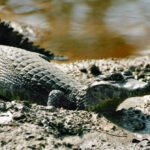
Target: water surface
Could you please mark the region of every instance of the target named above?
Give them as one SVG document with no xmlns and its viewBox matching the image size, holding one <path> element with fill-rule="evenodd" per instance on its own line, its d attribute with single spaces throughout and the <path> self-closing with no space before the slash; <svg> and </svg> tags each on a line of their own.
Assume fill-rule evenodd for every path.
<svg viewBox="0 0 150 150">
<path fill-rule="evenodd" d="M 22 23 L 33 26 L 39 37 L 36 36 L 36 42 L 45 48 L 49 49 L 55 53 L 55 54 L 67 56 L 72 60 L 87 59 L 95 59 L 111 57 L 123 57 L 140 52 L 140 55 L 149 53 L 150 39 L 150 0 L 106 0 L 108 1 L 100 0 L 23 0 L 0 0 L 0 16 L 2 19 L 14 21 Z"/>
</svg>

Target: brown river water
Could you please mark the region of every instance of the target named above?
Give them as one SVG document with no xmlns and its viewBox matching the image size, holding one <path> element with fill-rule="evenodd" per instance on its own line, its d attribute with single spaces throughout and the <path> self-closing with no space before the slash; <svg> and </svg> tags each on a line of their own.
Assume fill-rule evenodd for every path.
<svg viewBox="0 0 150 150">
<path fill-rule="evenodd" d="M 0 18 L 6 20 L 13 21 L 29 25 L 33 27 L 38 34 L 35 38 L 36 42 L 41 46 L 54 52 L 55 54 L 60 55 L 67 56 L 70 61 L 85 59 L 95 59 L 113 57 L 125 57 L 129 55 L 146 55 L 150 53 L 149 46 L 150 48 L 150 0 L 0 0 Z"/>
</svg>

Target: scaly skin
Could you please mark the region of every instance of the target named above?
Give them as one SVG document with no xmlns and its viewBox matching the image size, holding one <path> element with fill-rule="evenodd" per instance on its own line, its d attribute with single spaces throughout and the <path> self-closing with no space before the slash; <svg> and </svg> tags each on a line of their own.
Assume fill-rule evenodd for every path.
<svg viewBox="0 0 150 150">
<path fill-rule="evenodd" d="M 70 109 L 74 109 L 78 107 L 78 99 L 81 99 L 82 95 L 85 95 L 83 86 L 78 82 L 72 79 L 72 78 L 61 71 L 52 63 L 50 63 L 42 58 L 40 54 L 26 51 L 26 50 L 21 49 L 7 46 L 0 46 L 0 95 L 1 95 L 9 99 L 27 99 L 35 101 L 39 103 L 40 104 L 46 104 L 47 102 L 48 97 L 49 93 L 53 90 L 58 90 L 64 93 L 65 94 L 60 97 L 62 101 L 60 105 L 63 107 Z M 84 107 L 80 105 L 79 107 Z M 57 105 L 59 105 L 58 102 Z"/>
<path fill-rule="evenodd" d="M 145 94 L 150 92 L 150 88 L 149 84 L 144 83 L 140 83 L 133 82 L 130 87 L 121 86 L 117 84 L 113 84 L 106 82 L 101 82 L 95 85 L 92 85 L 88 87 L 82 85 L 78 82 L 60 70 L 54 63 L 50 63 L 41 57 L 42 55 L 37 53 L 31 52 L 21 49 L 13 47 L 5 46 L 0 46 L 0 95 L 9 99 L 13 99 L 30 100 L 37 103 L 45 105 L 47 104 L 52 105 L 59 107 L 63 107 L 69 109 L 89 109 L 92 107 L 93 111 L 93 107 L 105 100 L 113 100 L 124 99 L 128 97 Z M 135 87 L 131 86 L 135 84 Z"/>
</svg>

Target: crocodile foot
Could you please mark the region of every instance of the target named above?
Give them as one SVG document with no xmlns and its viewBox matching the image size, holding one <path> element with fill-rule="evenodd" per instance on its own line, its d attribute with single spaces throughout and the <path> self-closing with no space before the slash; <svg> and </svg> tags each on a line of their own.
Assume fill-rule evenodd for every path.
<svg viewBox="0 0 150 150">
<path fill-rule="evenodd" d="M 64 93 L 62 91 L 58 90 L 52 90 L 49 94 L 47 103 L 48 107 L 50 105 L 57 107 L 61 107 L 61 100 L 64 99 Z"/>
<path fill-rule="evenodd" d="M 77 107 L 75 103 L 71 101 L 70 100 L 69 98 L 65 96 L 64 92 L 63 92 L 59 90 L 52 90 L 49 94 L 47 104 L 49 106 L 54 106 L 60 108 L 61 107 L 67 109 L 76 109 Z"/>
</svg>

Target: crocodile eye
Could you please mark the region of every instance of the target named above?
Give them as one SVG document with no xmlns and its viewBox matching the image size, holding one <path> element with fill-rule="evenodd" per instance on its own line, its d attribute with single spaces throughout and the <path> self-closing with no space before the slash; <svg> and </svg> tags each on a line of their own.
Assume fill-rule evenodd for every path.
<svg viewBox="0 0 150 150">
<path fill-rule="evenodd" d="M 95 87 L 94 89 L 93 87 L 92 94 L 93 97 L 97 97 L 99 94 L 99 89 Z"/>
</svg>

